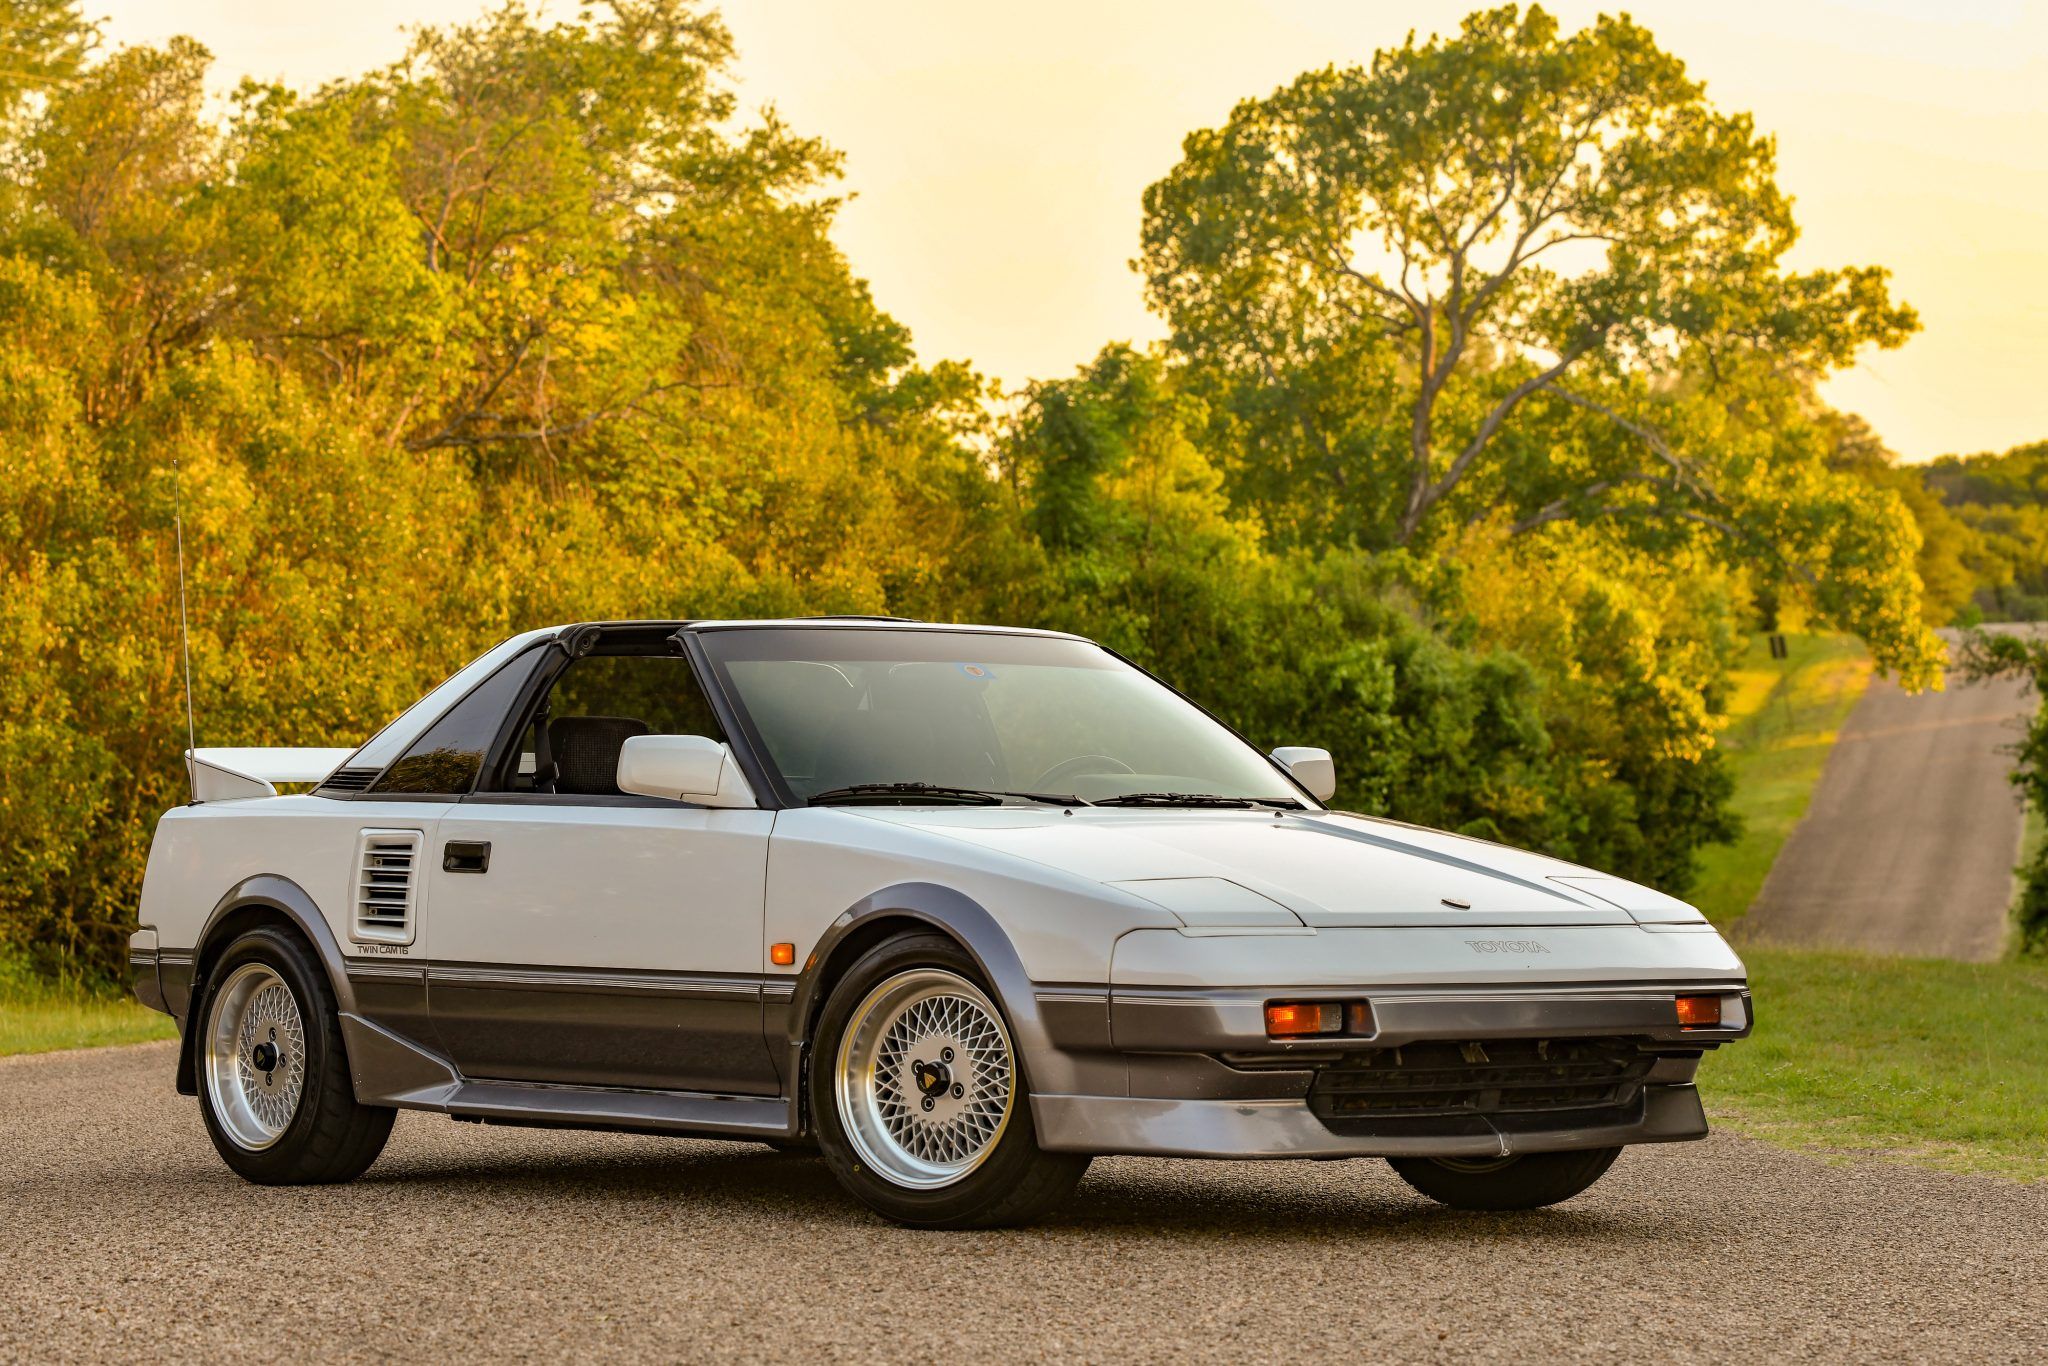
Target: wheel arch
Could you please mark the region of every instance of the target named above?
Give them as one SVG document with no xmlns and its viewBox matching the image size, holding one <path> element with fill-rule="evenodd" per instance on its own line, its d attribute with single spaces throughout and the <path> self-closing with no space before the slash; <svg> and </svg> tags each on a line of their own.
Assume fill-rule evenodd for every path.
<svg viewBox="0 0 2048 1366">
<path fill-rule="evenodd" d="M 900 883 L 866 896 L 837 917 L 818 940 L 797 980 L 788 1017 L 788 1083 L 800 1099 L 804 1092 L 804 1067 L 824 1004 L 834 986 L 858 960 L 874 946 L 900 934 L 924 932 L 940 934 L 954 941 L 975 963 L 1007 1019 L 1017 1048 L 1024 1057 L 1041 1054 L 1050 1044 L 1031 981 L 1010 938 L 986 908 L 962 892 L 936 883 Z"/>
<path fill-rule="evenodd" d="M 199 1032 L 195 1018 L 205 995 L 213 963 L 230 943 L 244 932 L 265 925 L 275 925 L 295 932 L 310 946 L 321 963 L 340 1011 L 345 1015 L 354 1011 L 355 1003 L 340 948 L 332 930 L 310 895 L 292 880 L 275 874 L 258 874 L 235 885 L 217 902 L 194 944 L 189 998 L 176 1076 L 176 1089 L 180 1094 L 197 1095 L 196 1039 Z"/>
<path fill-rule="evenodd" d="M 859 957 L 881 941 L 901 933 L 936 932 L 954 940 L 974 960 L 1017 1031 L 1039 1024 L 1031 981 L 1009 937 L 985 907 L 958 890 L 931 883 L 902 883 L 880 890 L 854 904 L 833 921 L 815 945 L 797 982 L 790 1019 L 790 1043 L 807 1043 L 829 991 Z"/>
</svg>

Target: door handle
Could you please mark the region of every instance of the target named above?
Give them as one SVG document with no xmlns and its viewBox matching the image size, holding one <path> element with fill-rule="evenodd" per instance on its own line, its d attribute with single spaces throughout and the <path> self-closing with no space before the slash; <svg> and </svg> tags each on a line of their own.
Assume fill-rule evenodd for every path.
<svg viewBox="0 0 2048 1366">
<path fill-rule="evenodd" d="M 449 841 L 444 846 L 443 869 L 448 872 L 482 874 L 488 871 L 491 847 L 490 842 L 466 841 Z"/>
</svg>

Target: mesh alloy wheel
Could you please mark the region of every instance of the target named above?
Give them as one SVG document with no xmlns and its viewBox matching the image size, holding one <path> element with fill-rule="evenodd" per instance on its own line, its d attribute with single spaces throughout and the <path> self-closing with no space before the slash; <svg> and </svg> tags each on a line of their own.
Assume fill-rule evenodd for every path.
<svg viewBox="0 0 2048 1366">
<path fill-rule="evenodd" d="M 203 1039 L 204 1078 L 214 1113 L 231 1140 L 246 1151 L 261 1152 L 276 1143 L 296 1116 L 306 1077 L 306 1041 L 302 1013 L 290 988 L 274 969 L 263 962 L 249 962 L 237 967 L 213 995 Z"/>
<path fill-rule="evenodd" d="M 1013 1113 L 1016 1087 L 1012 1045 L 999 1011 L 983 992 L 960 975 L 941 968 L 915 968 L 882 980 L 855 1008 L 843 1032 L 835 1069 L 837 1107 L 848 1141 L 871 1171 L 896 1186 L 923 1191 L 948 1186 L 968 1176 L 995 1150 Z"/>
</svg>

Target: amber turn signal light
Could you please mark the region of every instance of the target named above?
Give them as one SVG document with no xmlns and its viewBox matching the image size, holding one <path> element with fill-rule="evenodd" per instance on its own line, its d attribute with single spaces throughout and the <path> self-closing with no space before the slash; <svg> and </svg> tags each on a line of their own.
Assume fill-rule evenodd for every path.
<svg viewBox="0 0 2048 1366">
<path fill-rule="evenodd" d="M 795 956 L 795 945 L 791 943 L 775 943 L 770 946 L 770 957 L 772 965 L 781 966 L 790 966 L 794 964 Z"/>
<path fill-rule="evenodd" d="M 1344 1026 L 1344 1009 L 1339 1003 L 1289 1003 L 1273 1002 L 1265 1005 L 1265 1018 L 1268 1035 L 1275 1037 L 1296 1037 L 1341 1033 Z"/>
<path fill-rule="evenodd" d="M 1721 1024 L 1721 997 L 1712 995 L 1680 996 L 1676 998 L 1676 1008 L 1678 1021 L 1681 1027 L 1689 1029 L 1717 1027 Z"/>
</svg>

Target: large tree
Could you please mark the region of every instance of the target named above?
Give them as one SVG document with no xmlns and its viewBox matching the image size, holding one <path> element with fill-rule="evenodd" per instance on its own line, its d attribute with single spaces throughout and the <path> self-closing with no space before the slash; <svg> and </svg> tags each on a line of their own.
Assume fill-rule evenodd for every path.
<svg viewBox="0 0 2048 1366">
<path fill-rule="evenodd" d="M 1932 672 L 1933 649 L 1919 623 L 1909 520 L 1889 495 L 1828 467 L 1826 442 L 1779 434 L 1789 399 L 1869 345 L 1894 346 L 1917 325 L 1876 267 L 1792 273 L 1782 263 L 1796 236 L 1789 201 L 1776 184 L 1773 145 L 1745 115 L 1719 112 L 1680 63 L 1628 18 L 1605 17 L 1569 35 L 1540 7 L 1475 13 L 1454 37 L 1408 42 L 1363 66 L 1319 69 L 1185 140 L 1183 161 L 1147 192 L 1142 269 L 1179 353 L 1212 376 L 1245 450 L 1240 491 L 1296 503 L 1273 520 L 1308 537 L 1377 547 L 1443 545 L 1472 523 L 1494 518 L 1525 534 L 1568 521 L 1601 525 L 1643 547 L 1710 538 L 1730 557 L 1808 593 L 1822 613 L 1869 638 L 1881 661 L 1918 681 Z"/>
</svg>

